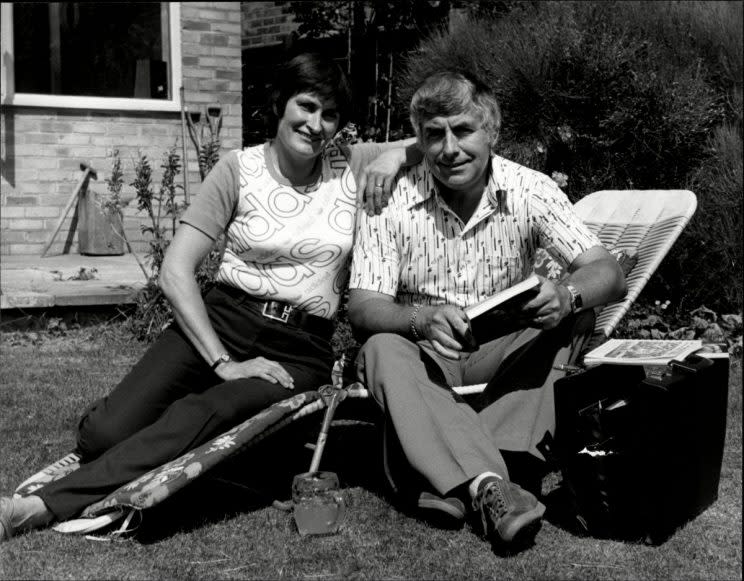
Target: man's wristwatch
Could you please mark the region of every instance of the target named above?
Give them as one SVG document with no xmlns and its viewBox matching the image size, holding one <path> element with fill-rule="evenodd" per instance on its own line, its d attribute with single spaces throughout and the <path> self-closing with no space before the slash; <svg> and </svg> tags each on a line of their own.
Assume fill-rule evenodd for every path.
<svg viewBox="0 0 744 581">
<path fill-rule="evenodd" d="M 211 368 L 212 370 L 216 370 L 217 367 L 223 363 L 229 362 L 232 361 L 232 360 L 229 354 L 225 353 L 223 353 L 212 363 Z"/>
<path fill-rule="evenodd" d="M 573 314 L 580 310 L 583 306 L 583 300 L 580 292 L 573 285 L 569 284 L 564 285 L 569 292 L 570 298 L 570 309 L 572 314 Z"/>
</svg>

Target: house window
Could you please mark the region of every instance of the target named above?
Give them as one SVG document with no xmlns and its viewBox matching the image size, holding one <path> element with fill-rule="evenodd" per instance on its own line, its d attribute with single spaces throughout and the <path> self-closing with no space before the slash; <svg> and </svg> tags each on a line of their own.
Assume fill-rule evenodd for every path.
<svg viewBox="0 0 744 581">
<path fill-rule="evenodd" d="M 180 12 L 176 3 L 132 2 L 61 2 L 55 3 L 27 2 L 3 5 L 3 103 L 16 105 L 78 107 L 102 109 L 179 110 L 178 87 L 180 83 Z"/>
</svg>

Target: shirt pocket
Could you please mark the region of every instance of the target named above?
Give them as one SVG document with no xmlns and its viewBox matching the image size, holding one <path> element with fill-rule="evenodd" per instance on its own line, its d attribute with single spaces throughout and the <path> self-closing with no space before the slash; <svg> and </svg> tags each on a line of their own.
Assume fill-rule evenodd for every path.
<svg viewBox="0 0 744 581">
<path fill-rule="evenodd" d="M 482 287 L 479 291 L 480 298 L 499 292 L 506 289 L 520 281 L 526 276 L 524 261 L 522 255 L 502 254 L 486 258 L 481 265 L 481 271 L 478 278 L 481 282 Z"/>
</svg>

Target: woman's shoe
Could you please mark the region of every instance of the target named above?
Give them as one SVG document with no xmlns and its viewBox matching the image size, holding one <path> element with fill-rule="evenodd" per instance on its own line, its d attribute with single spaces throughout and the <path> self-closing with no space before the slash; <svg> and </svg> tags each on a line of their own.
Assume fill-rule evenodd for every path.
<svg viewBox="0 0 744 581">
<path fill-rule="evenodd" d="M 0 542 L 4 542 L 13 537 L 15 531 L 12 525 L 13 507 L 13 502 L 10 498 L 4 497 L 0 497 Z"/>
<path fill-rule="evenodd" d="M 62 477 L 78 469 L 80 465 L 81 455 L 73 450 L 65 456 L 28 478 L 18 485 L 15 491 L 15 496 L 23 497 L 33 494 L 45 485 Z"/>
<path fill-rule="evenodd" d="M 4 497 L 0 498 L 0 542 L 7 541 L 21 531 L 42 527 L 50 523 L 54 517 L 39 496 L 30 496 L 19 498 L 12 498 Z"/>
</svg>

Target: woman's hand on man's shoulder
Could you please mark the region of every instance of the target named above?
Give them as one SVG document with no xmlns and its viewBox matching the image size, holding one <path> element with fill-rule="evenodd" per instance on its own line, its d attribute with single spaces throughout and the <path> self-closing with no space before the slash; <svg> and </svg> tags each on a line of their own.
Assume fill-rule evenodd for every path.
<svg viewBox="0 0 744 581">
<path fill-rule="evenodd" d="M 379 215 L 383 208 L 387 206 L 397 180 L 396 176 L 406 161 L 405 148 L 393 148 L 383 152 L 364 167 L 361 174 L 358 186 L 362 193 L 362 202 L 368 215 Z"/>
</svg>

